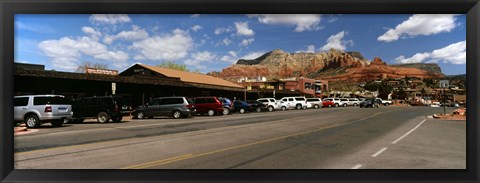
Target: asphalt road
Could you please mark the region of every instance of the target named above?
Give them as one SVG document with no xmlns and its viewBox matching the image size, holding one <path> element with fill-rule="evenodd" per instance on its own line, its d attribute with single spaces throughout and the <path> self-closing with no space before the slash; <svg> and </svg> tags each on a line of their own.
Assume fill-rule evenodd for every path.
<svg viewBox="0 0 480 183">
<path fill-rule="evenodd" d="M 99 124 L 95 123 L 74 124 L 59 128 L 43 127 L 36 133 L 15 137 L 15 168 L 57 168 L 158 169 L 201 169 L 205 168 L 224 169 L 240 168 L 251 169 L 326 169 L 415 168 L 439 168 L 464 169 L 466 165 L 466 148 L 465 121 L 441 121 L 427 118 L 427 115 L 444 112 L 442 108 L 415 107 L 388 107 L 368 109 L 355 107 L 281 111 L 231 115 L 210 117 L 204 116 L 178 120 L 166 118 L 126 121 L 122 123 Z"/>
</svg>

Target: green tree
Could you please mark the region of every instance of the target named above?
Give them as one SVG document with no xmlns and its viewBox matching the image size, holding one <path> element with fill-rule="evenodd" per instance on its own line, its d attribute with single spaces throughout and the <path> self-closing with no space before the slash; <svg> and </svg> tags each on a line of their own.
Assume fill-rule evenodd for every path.
<svg viewBox="0 0 480 183">
<path fill-rule="evenodd" d="M 173 62 L 167 61 L 169 62 L 164 62 L 160 64 L 156 65 L 159 67 L 161 67 L 171 69 L 177 70 L 190 72 L 189 68 L 188 70 L 185 64 L 177 64 Z"/>
</svg>

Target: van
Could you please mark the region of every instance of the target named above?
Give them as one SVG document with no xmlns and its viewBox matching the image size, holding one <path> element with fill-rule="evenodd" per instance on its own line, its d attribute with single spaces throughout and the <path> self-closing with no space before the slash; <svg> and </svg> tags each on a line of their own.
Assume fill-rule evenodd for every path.
<svg viewBox="0 0 480 183">
<path fill-rule="evenodd" d="M 135 109 L 133 113 L 133 117 L 137 119 L 152 118 L 158 116 L 170 116 L 176 119 L 183 117 L 189 117 L 195 115 L 196 111 L 194 106 L 194 102 L 190 98 L 182 97 L 160 97 L 151 100 L 144 106 L 140 106 Z"/>
</svg>

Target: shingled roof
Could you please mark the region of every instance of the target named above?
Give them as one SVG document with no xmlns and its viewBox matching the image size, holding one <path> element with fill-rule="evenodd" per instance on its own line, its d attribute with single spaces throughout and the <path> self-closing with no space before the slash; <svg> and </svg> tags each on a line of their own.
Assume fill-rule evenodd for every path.
<svg viewBox="0 0 480 183">
<path fill-rule="evenodd" d="M 171 69 L 164 68 L 155 66 L 151 66 L 143 64 L 136 64 L 162 75 L 169 77 L 176 78 L 180 78 L 181 81 L 189 83 L 197 84 L 216 85 L 214 86 L 229 87 L 243 89 L 243 87 L 239 85 L 223 79 L 203 74 L 190 72 L 182 71 Z"/>
</svg>

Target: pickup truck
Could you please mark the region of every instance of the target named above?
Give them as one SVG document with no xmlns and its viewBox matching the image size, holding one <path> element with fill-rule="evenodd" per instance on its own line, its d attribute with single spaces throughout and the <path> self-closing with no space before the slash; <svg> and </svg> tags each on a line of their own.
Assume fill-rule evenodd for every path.
<svg viewBox="0 0 480 183">
<path fill-rule="evenodd" d="M 382 105 L 387 106 L 393 104 L 392 101 L 388 100 L 384 100 L 380 98 L 376 98 L 376 100 L 380 100 L 382 104 Z"/>
</svg>

